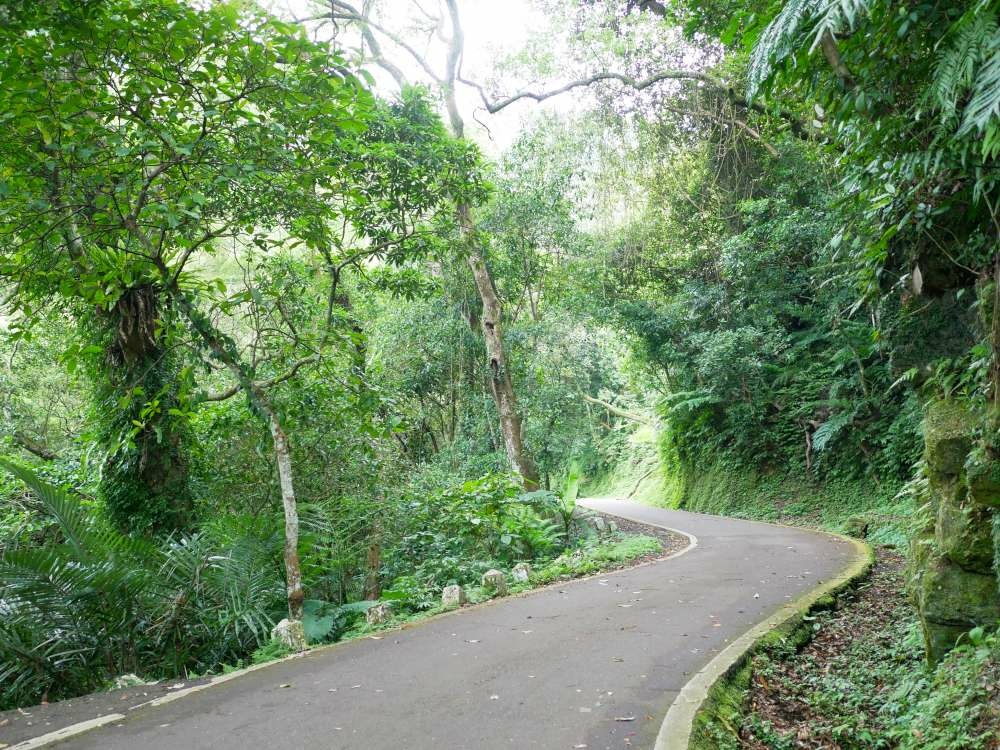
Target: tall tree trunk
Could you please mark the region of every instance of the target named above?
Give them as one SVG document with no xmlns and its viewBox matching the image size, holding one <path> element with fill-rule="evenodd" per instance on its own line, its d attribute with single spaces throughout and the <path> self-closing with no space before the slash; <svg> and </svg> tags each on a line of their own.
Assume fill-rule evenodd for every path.
<svg viewBox="0 0 1000 750">
<path fill-rule="evenodd" d="M 269 400 L 265 397 L 261 399 L 262 394 L 257 395 L 258 400 L 267 413 L 276 458 L 283 505 L 285 525 L 284 562 L 286 574 L 286 588 L 289 619 L 298 621 L 302 621 L 304 596 L 298 547 L 299 533 L 299 523 L 296 498 L 293 485 L 292 469 L 287 436 L 283 429 L 276 413 L 270 406 Z"/>
<path fill-rule="evenodd" d="M 482 305 L 481 328 L 486 346 L 489 363 L 491 391 L 497 407 L 504 446 L 513 470 L 520 474 L 525 489 L 530 491 L 538 488 L 539 480 L 538 470 L 530 454 L 524 446 L 522 430 L 523 426 L 506 357 L 502 331 L 502 307 L 485 261 L 476 243 L 470 209 L 467 204 L 458 204 L 457 209 L 460 228 L 468 250 L 468 261 Z"/>
<path fill-rule="evenodd" d="M 376 519 L 370 541 L 367 556 L 367 572 L 363 595 L 365 600 L 377 600 L 381 594 L 380 568 L 381 564 L 382 540 L 382 529 L 381 522 Z"/>
</svg>

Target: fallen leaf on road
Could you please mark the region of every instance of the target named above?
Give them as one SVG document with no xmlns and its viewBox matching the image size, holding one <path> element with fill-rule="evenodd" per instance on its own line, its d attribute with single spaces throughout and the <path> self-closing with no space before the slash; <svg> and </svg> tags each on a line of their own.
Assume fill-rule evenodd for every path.
<svg viewBox="0 0 1000 750">
<path fill-rule="evenodd" d="M 471 644 L 475 644 L 480 642 L 480 640 L 478 639 L 469 639 L 464 641 Z"/>
<path fill-rule="evenodd" d="M 631 716 L 625 716 L 615 717 L 614 721 L 625 722 L 630 722 L 635 720 L 635 715 Z"/>
<path fill-rule="evenodd" d="M 490 696 L 490 700 L 499 700 L 499 695 L 498 695 L 495 694 Z"/>
<path fill-rule="evenodd" d="M 283 683 L 278 686 L 280 688 L 290 688 L 292 684 L 288 683 Z"/>
</svg>

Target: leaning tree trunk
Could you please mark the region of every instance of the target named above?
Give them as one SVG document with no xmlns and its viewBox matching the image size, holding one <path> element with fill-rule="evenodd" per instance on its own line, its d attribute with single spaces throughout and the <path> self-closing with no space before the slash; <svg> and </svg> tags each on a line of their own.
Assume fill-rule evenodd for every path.
<svg viewBox="0 0 1000 750">
<path fill-rule="evenodd" d="M 208 318 L 204 315 L 181 293 L 175 291 L 175 298 L 178 306 L 209 350 L 232 372 L 255 412 L 267 422 L 272 438 L 279 477 L 285 522 L 284 562 L 286 575 L 286 588 L 289 619 L 294 622 L 302 623 L 304 596 L 298 547 L 299 523 L 288 439 L 277 411 L 261 384 L 253 382 L 251 374 L 239 357 L 231 340 L 216 329 Z M 300 627 L 291 634 L 299 640 L 293 644 L 301 648 L 305 647 L 304 635 Z M 161 270 L 168 277 L 168 271 L 164 266 Z"/>
<path fill-rule="evenodd" d="M 512 467 L 521 477 L 525 489 L 530 491 L 538 488 L 539 482 L 538 470 L 523 441 L 522 422 L 506 357 L 502 332 L 502 307 L 485 261 L 475 242 L 470 210 L 468 205 L 460 204 L 457 209 L 460 227 L 468 247 L 468 261 L 482 305 L 481 327 L 486 346 L 490 372 L 490 385 L 499 416 L 501 431 L 507 455 Z"/>
</svg>

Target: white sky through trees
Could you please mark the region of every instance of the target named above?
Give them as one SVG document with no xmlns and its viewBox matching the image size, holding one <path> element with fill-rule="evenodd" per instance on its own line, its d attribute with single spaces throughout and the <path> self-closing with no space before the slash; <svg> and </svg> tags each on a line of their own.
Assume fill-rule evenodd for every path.
<svg viewBox="0 0 1000 750">
<path fill-rule="evenodd" d="M 534 33 L 549 26 L 550 21 L 532 0 L 459 0 L 465 43 L 462 71 L 464 76 L 484 85 L 496 77 L 502 81 L 502 93 L 511 94 L 540 82 L 523 80 L 507 71 L 498 70 L 497 61 L 524 50 Z M 589 98 L 585 92 L 578 91 L 540 103 L 529 100 L 517 103 L 496 114 L 490 114 L 483 107 L 478 93 L 470 86 L 460 85 L 457 93 L 469 136 L 473 137 L 488 154 L 495 156 L 513 141 L 526 123 L 543 111 L 571 112 L 577 110 L 581 101 Z M 415 29 L 405 31 L 419 15 L 421 7 L 429 13 L 447 15 L 446 8 L 438 8 L 439 0 L 381 0 L 380 11 L 385 25 L 397 32 L 422 53 L 426 52 L 435 69 L 443 69 L 444 44 Z M 327 5 L 317 0 L 268 0 L 269 9 L 282 17 L 299 19 L 319 15 Z M 428 79 L 407 53 L 382 39 L 385 54 L 416 82 Z M 395 94 L 396 84 L 382 71 L 371 69 L 376 78 L 376 89 L 387 98 Z M 310 32 L 318 39 L 329 39 L 330 28 L 309 24 Z M 554 46 L 560 43 L 556 37 L 552 37 Z"/>
</svg>

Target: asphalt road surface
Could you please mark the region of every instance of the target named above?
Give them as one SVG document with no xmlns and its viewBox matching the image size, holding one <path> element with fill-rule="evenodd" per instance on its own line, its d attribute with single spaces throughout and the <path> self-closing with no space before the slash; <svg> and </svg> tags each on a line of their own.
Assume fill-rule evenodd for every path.
<svg viewBox="0 0 1000 750">
<path fill-rule="evenodd" d="M 855 555 L 851 545 L 819 533 L 719 517 L 651 508 L 628 502 L 602 499 L 583 502 L 595 510 L 687 532 L 697 538 L 697 545 L 677 557 L 602 576 L 566 583 L 433 619 L 412 627 L 338 645 L 262 669 L 158 707 L 139 709 L 123 720 L 63 742 L 58 747 L 109 750 L 251 750 L 255 748 L 319 750 L 364 749 L 450 750 L 651 748 L 668 707 L 687 679 L 727 644 L 786 603 L 842 571 Z"/>
</svg>

